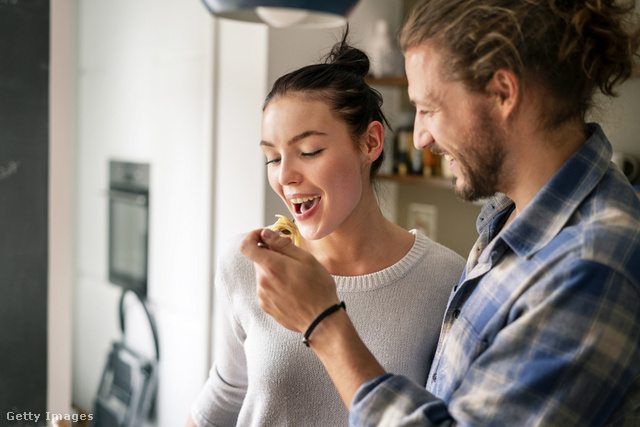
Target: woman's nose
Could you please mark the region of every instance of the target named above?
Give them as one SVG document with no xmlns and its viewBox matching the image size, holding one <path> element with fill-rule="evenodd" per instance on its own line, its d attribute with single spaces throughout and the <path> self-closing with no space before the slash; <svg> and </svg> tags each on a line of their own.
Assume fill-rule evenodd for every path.
<svg viewBox="0 0 640 427">
<path fill-rule="evenodd" d="M 279 184 L 283 186 L 295 184 L 299 183 L 301 180 L 301 174 L 295 162 L 282 159 L 279 174 Z"/>
</svg>

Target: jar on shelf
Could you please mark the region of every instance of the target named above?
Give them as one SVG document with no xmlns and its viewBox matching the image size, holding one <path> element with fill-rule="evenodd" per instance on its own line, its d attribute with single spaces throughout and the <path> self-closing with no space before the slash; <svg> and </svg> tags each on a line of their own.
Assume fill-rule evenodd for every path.
<svg viewBox="0 0 640 427">
<path fill-rule="evenodd" d="M 400 54 L 398 50 L 394 45 L 390 35 L 388 22 L 383 19 L 378 19 L 375 23 L 374 33 L 369 51 L 370 63 L 370 73 L 375 78 L 379 78 L 400 75 L 401 71 L 399 66 Z"/>
<path fill-rule="evenodd" d="M 411 155 L 414 151 L 413 142 L 413 114 L 407 112 L 403 112 L 398 115 L 396 124 L 395 139 L 392 153 L 393 157 L 393 173 L 399 175 L 408 175 L 412 173 L 412 160 Z"/>
</svg>

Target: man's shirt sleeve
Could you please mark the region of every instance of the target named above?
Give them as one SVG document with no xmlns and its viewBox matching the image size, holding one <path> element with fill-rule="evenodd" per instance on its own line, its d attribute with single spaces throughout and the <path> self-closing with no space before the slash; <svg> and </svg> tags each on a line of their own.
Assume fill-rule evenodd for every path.
<svg viewBox="0 0 640 427">
<path fill-rule="evenodd" d="M 541 425 L 550 426 L 573 425 L 602 425 L 626 414 L 613 414 L 614 409 L 626 405 L 625 401 L 640 398 L 627 394 L 638 382 L 640 327 L 638 286 L 615 271 L 598 263 L 581 261 L 563 268 L 564 274 L 553 289 L 532 289 L 517 299 L 508 322 L 496 335 L 488 338 L 486 349 L 476 356 L 460 383 L 451 384 L 450 399 L 446 403 L 418 385 L 400 376 L 385 375 L 363 385 L 354 398 L 351 409 L 350 426 L 392 426 L 507 425 Z M 456 360 L 448 359 L 445 347 L 442 363 L 451 366 Z"/>
<path fill-rule="evenodd" d="M 450 425 L 452 421 L 448 413 L 445 403 L 427 392 L 425 388 L 414 383 L 402 376 L 387 374 L 366 383 L 360 388 L 355 396 L 351 407 L 349 423 L 350 426 L 383 426 L 387 425 L 400 426 L 409 426 L 413 425 L 420 426 L 434 425 L 445 426 Z"/>
</svg>

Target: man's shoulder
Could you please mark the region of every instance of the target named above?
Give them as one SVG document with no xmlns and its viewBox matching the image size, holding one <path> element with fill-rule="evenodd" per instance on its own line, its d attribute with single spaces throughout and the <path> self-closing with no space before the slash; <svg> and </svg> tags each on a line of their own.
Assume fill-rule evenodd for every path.
<svg viewBox="0 0 640 427">
<path fill-rule="evenodd" d="M 640 285 L 640 217 L 640 201 L 634 193 L 624 188 L 617 189 L 597 190 L 584 201 L 573 217 L 571 221 L 555 239 L 558 245 L 565 245 L 574 249 L 581 260 L 594 262 L 613 269 L 630 278 L 636 283 Z"/>
</svg>

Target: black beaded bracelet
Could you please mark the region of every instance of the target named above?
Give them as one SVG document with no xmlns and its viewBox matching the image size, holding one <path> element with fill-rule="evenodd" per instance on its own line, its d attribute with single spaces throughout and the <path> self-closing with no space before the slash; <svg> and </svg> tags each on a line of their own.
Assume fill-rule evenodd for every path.
<svg viewBox="0 0 640 427">
<path fill-rule="evenodd" d="M 346 306 L 343 300 L 340 304 L 335 304 L 330 307 L 321 313 L 311 324 L 303 336 L 302 341 L 309 348 L 309 338 L 311 334 L 318 324 L 326 317 L 342 308 L 346 310 Z"/>
</svg>

